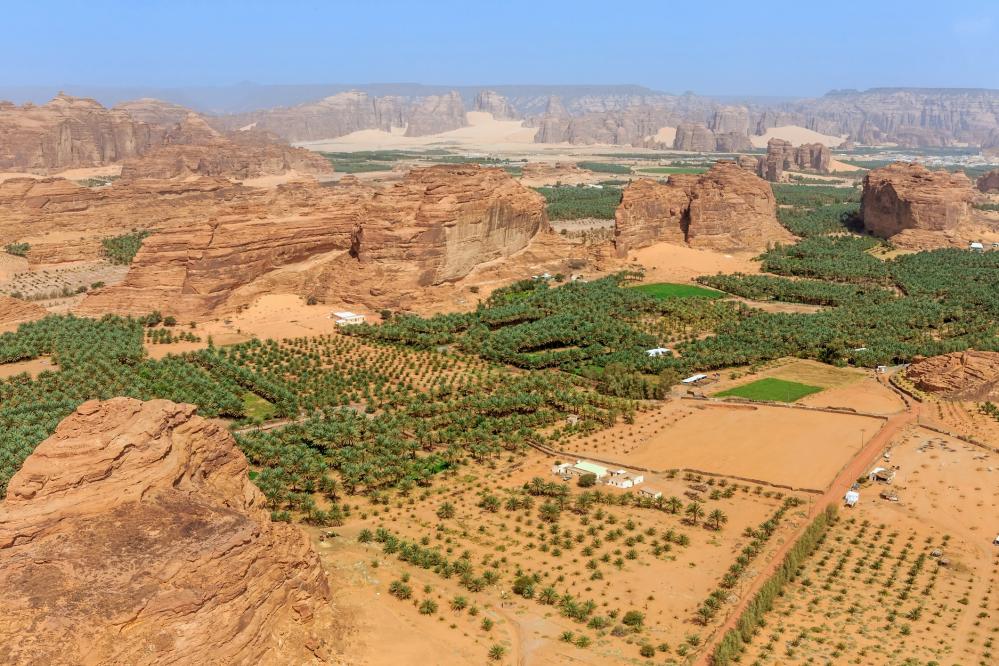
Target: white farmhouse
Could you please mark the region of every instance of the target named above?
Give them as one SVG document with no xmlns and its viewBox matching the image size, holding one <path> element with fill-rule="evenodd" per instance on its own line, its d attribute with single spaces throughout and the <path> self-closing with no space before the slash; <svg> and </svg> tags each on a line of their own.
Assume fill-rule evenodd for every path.
<svg viewBox="0 0 999 666">
<path fill-rule="evenodd" d="M 365 319 L 364 315 L 355 313 L 348 311 L 336 311 L 331 314 L 331 318 L 335 319 L 335 324 L 338 326 L 352 325 L 364 323 Z"/>
</svg>

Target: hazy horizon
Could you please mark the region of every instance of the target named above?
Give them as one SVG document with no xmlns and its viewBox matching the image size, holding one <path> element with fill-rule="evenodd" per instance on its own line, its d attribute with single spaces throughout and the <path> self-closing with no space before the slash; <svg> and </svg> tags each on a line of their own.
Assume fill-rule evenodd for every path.
<svg viewBox="0 0 999 666">
<path fill-rule="evenodd" d="M 103 0 L 81 4 L 61 1 L 7 7 L 8 25 L 17 27 L 0 46 L 5 62 L 13 64 L 0 75 L 0 88 L 177 88 L 237 86 L 246 81 L 261 85 L 371 85 L 377 82 L 418 82 L 430 86 L 567 85 L 609 85 L 628 83 L 675 94 L 689 91 L 712 97 L 817 97 L 831 90 L 894 87 L 999 89 L 999 7 L 989 2 L 967 2 L 943 18 L 931 11 L 940 5 L 920 2 L 861 3 L 849 0 L 832 7 L 803 6 L 782 0 L 763 7 L 728 2 L 705 8 L 639 1 L 619 8 L 596 2 L 530 3 L 516 0 L 494 9 L 449 0 L 421 5 L 391 1 L 368 6 L 311 2 L 198 4 L 187 0 L 165 4 L 124 5 Z"/>
</svg>

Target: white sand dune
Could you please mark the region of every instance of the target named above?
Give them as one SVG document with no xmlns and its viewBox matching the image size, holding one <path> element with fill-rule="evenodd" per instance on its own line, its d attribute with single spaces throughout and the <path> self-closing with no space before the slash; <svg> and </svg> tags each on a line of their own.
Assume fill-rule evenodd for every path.
<svg viewBox="0 0 999 666">
<path fill-rule="evenodd" d="M 448 145 L 462 147 L 498 147 L 514 145 L 532 144 L 538 128 L 524 127 L 522 120 L 496 120 L 489 112 L 468 112 L 466 116 L 469 126 L 437 134 L 417 137 L 404 136 L 405 128 L 393 128 L 392 132 L 377 130 L 362 130 L 333 139 L 297 143 L 296 145 L 314 150 L 325 151 L 379 149 L 401 149 L 436 145 L 443 146 Z"/>
<path fill-rule="evenodd" d="M 765 148 L 770 138 L 779 138 L 789 141 L 792 145 L 797 146 L 806 143 L 821 143 L 829 147 L 839 146 L 846 138 L 823 134 L 799 126 L 789 125 L 771 128 L 763 135 L 750 137 L 752 145 L 757 148 Z"/>
</svg>

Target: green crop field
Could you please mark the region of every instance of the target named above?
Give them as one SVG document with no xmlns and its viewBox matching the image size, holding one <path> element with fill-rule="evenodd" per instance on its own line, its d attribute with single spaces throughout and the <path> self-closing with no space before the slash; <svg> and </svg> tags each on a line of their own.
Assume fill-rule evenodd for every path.
<svg viewBox="0 0 999 666">
<path fill-rule="evenodd" d="M 633 289 L 647 295 L 662 299 L 675 298 L 720 298 L 726 294 L 715 290 L 688 284 L 664 283 L 654 283 L 635 286 Z"/>
<path fill-rule="evenodd" d="M 765 378 L 717 393 L 715 397 L 739 397 L 754 400 L 769 401 L 794 402 L 806 396 L 824 390 L 819 387 L 773 378 Z"/>
</svg>

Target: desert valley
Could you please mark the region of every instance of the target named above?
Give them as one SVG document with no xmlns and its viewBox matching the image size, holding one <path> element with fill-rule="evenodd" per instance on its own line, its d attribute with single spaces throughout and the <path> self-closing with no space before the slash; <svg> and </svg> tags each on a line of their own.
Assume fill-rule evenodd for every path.
<svg viewBox="0 0 999 666">
<path fill-rule="evenodd" d="M 781 101 L 664 93 L 639 86 L 430 86 L 342 86 L 311 97 L 275 87 L 272 105 L 165 92 L 162 99 L 60 92 L 48 101 L 0 101 L 0 587 L 0 664 L 862 664 L 987 666 L 999 662 L 999 138 L 999 90 L 960 88 L 877 88 Z"/>
</svg>

